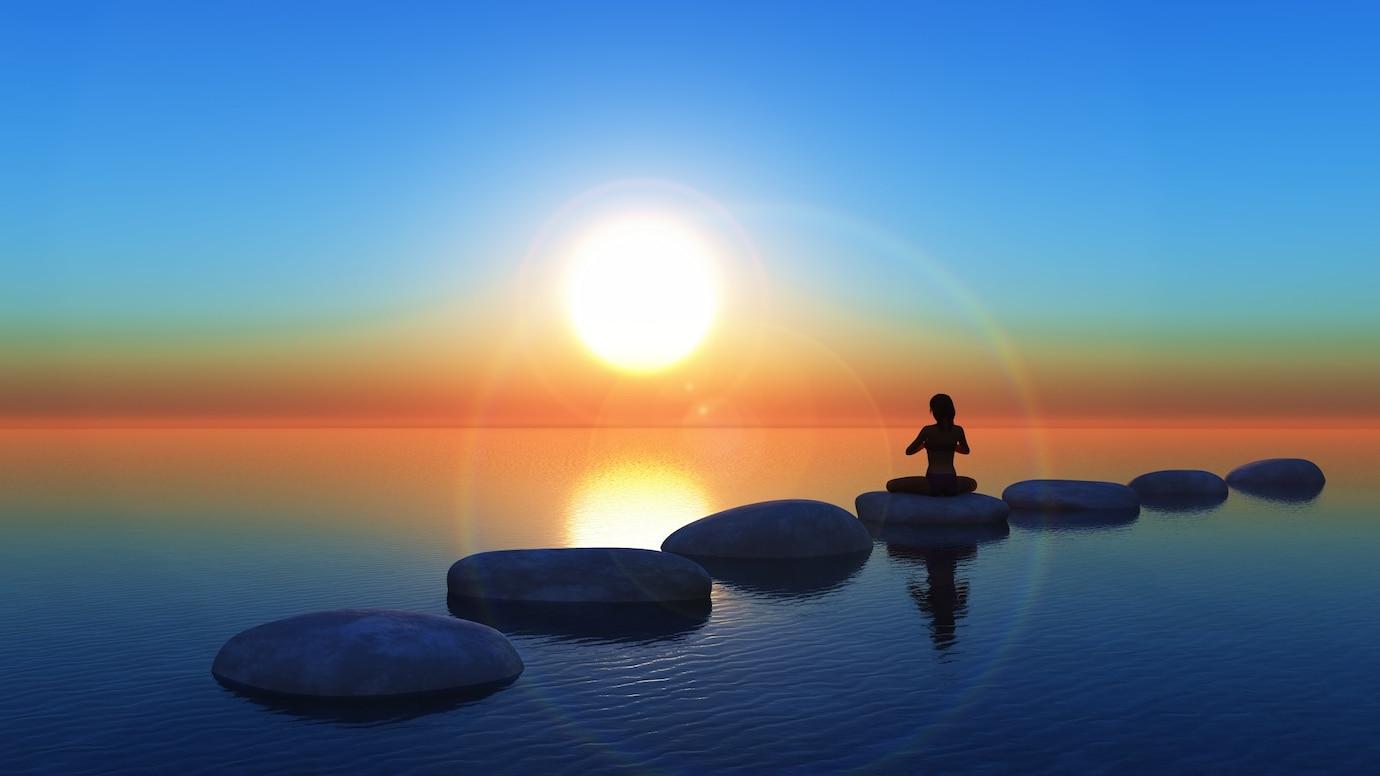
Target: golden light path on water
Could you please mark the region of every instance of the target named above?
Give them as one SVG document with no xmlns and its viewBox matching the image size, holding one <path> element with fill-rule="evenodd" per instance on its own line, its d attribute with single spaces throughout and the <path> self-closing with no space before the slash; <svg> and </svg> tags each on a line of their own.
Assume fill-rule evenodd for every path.
<svg viewBox="0 0 1380 776">
<path fill-rule="evenodd" d="M 566 511 L 566 545 L 574 547 L 626 547 L 658 549 L 667 535 L 684 525 L 710 513 L 709 502 L 697 479 L 688 471 L 664 461 L 640 458 L 624 458 L 598 463 L 575 487 Z"/>
</svg>

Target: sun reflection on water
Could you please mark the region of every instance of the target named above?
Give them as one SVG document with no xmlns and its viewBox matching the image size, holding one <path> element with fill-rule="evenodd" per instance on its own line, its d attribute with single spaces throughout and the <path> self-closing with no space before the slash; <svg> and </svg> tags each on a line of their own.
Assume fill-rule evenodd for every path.
<svg viewBox="0 0 1380 776">
<path fill-rule="evenodd" d="M 708 501 L 698 479 L 691 473 L 671 463 L 652 459 L 625 459 L 611 461 L 589 472 L 574 489 L 567 509 L 566 532 L 567 546 L 610 546 L 658 549 L 665 537 L 678 528 L 709 513 Z"/>
</svg>

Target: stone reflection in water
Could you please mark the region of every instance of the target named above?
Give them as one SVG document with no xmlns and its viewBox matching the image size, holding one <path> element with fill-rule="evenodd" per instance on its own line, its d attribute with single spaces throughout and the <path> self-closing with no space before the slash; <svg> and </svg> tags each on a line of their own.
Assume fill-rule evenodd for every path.
<svg viewBox="0 0 1380 776">
<path fill-rule="evenodd" d="M 318 699 L 267 695 L 226 687 L 224 691 L 258 706 L 266 713 L 286 715 L 316 722 L 346 725 L 364 725 L 375 726 L 407 722 L 429 715 L 447 712 L 469 704 L 482 703 L 494 693 L 479 693 L 429 697 L 408 697 L 380 700 Z"/>
<path fill-rule="evenodd" d="M 622 457 L 595 466 L 575 487 L 567 508 L 566 545 L 573 547 L 630 547 L 658 550 L 665 537 L 682 526 L 707 515 L 711 510 L 697 478 L 690 472 L 669 462 L 649 457 Z"/>
<path fill-rule="evenodd" d="M 846 555 L 793 559 L 740 559 L 687 556 L 704 567 L 718 582 L 726 584 L 744 593 L 775 598 L 809 598 L 824 595 L 841 587 L 855 576 L 864 565 L 870 554 L 869 550 Z"/>
<path fill-rule="evenodd" d="M 1057 512 L 1034 510 L 1013 510 L 1008 517 L 1008 523 L 1027 530 L 1076 531 L 1093 531 L 1119 529 L 1134 523 L 1139 519 L 1139 508 L 1119 510 L 1088 510 L 1069 512 Z"/>
<path fill-rule="evenodd" d="M 508 635 L 536 635 L 556 638 L 610 642 L 646 642 L 677 638 L 694 631 L 706 623 L 711 613 L 710 601 L 623 603 L 619 604 L 559 603 L 482 600 L 470 598 L 449 597 L 447 606 L 452 615 L 488 625 Z"/>
<path fill-rule="evenodd" d="M 1234 489 L 1248 496 L 1265 501 L 1279 504 L 1298 505 L 1305 505 L 1316 501 L 1324 489 L 1325 483 L 1315 483 L 1291 484 L 1232 484 Z"/>
</svg>

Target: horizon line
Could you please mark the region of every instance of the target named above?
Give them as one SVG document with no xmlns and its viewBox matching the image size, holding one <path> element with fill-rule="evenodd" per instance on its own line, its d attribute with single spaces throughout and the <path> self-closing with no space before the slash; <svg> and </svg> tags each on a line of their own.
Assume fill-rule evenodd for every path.
<svg viewBox="0 0 1380 776">
<path fill-rule="evenodd" d="M 216 419 L 201 417 L 0 418 L 0 430 L 341 430 L 355 429 L 556 430 L 620 429 L 627 430 L 730 430 L 750 428 L 773 429 L 890 429 L 917 427 L 931 423 L 931 418 L 901 419 L 880 423 L 807 423 L 793 422 L 717 424 L 707 423 L 593 423 L 507 422 L 467 423 L 452 421 L 362 419 L 354 421 L 331 418 L 248 418 Z M 1037 419 L 990 418 L 972 417 L 966 425 L 998 429 L 1045 428 L 1130 429 L 1171 429 L 1194 428 L 1233 429 L 1301 428 L 1344 430 L 1380 430 L 1380 416 L 1334 417 L 1320 416 L 1246 416 L 1226 418 L 1183 417 L 1179 418 L 1136 418 L 1092 416 L 1088 417 Z"/>
</svg>

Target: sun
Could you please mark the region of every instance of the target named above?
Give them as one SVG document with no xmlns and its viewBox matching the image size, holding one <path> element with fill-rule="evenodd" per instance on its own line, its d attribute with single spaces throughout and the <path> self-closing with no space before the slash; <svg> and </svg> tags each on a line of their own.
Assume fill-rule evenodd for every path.
<svg viewBox="0 0 1380 776">
<path fill-rule="evenodd" d="M 689 355 L 707 334 L 716 313 L 717 302 L 714 252 L 705 240 L 688 227 L 668 216 L 637 214 L 597 225 L 576 244 L 570 259 L 567 299 L 573 326 L 580 340 L 602 361 L 629 372 L 652 372 L 667 368 Z"/>
</svg>

